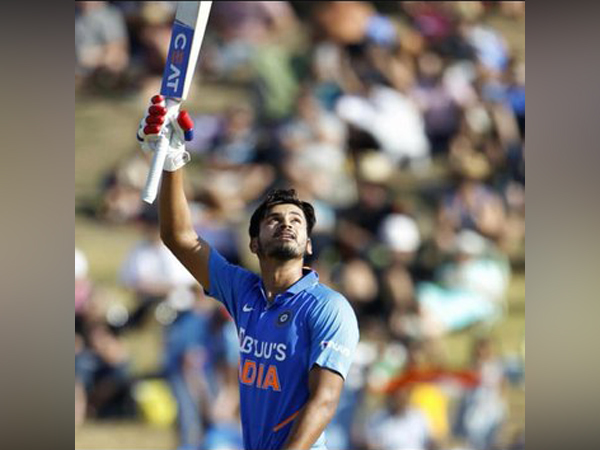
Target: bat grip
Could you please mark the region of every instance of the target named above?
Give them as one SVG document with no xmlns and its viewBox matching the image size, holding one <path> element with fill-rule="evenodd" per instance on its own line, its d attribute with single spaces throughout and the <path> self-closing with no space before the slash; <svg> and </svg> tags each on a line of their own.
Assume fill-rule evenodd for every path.
<svg viewBox="0 0 600 450">
<path fill-rule="evenodd" d="M 153 140 L 150 144 L 154 149 L 154 153 L 149 172 L 147 177 L 145 186 L 142 192 L 142 200 L 148 204 L 152 204 L 156 198 L 161 178 L 165 160 L 168 152 L 170 136 L 164 134 L 173 131 L 168 127 L 164 127 L 157 139 Z M 171 117 L 177 114 L 179 107 L 179 102 L 171 99 L 166 99 L 166 107 L 168 108 L 167 117 Z"/>
<path fill-rule="evenodd" d="M 150 169 L 142 195 L 142 200 L 148 204 L 152 204 L 156 198 L 164 164 L 168 150 L 169 142 L 168 137 L 162 136 L 155 143 L 155 150 Z"/>
</svg>

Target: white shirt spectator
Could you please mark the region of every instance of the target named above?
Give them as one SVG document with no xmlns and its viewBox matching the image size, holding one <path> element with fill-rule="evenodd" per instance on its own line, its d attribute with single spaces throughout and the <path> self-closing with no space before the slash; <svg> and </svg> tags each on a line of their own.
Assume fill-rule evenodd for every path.
<svg viewBox="0 0 600 450">
<path fill-rule="evenodd" d="M 88 261 L 85 255 L 82 251 L 75 247 L 75 279 L 82 279 L 87 277 L 88 271 Z"/>
<path fill-rule="evenodd" d="M 372 134 L 383 150 L 396 162 L 406 159 L 411 160 L 428 160 L 430 152 L 429 142 L 425 133 L 425 128 L 423 118 L 414 102 L 406 96 L 393 89 L 382 86 L 375 86 L 370 89 L 368 96 L 346 95 L 341 98 L 336 105 L 336 113 L 343 119 L 354 126 Z"/>
<path fill-rule="evenodd" d="M 129 288 L 136 289 L 145 284 L 160 285 L 168 286 L 174 289 L 179 286 L 190 286 L 197 282 L 183 265 L 176 258 L 165 245 L 160 242 L 143 241 L 137 244 L 128 255 L 121 269 L 120 275 L 122 283 Z"/>
<path fill-rule="evenodd" d="M 384 450 L 428 450 L 431 437 L 431 432 L 426 417 L 419 409 L 413 407 L 409 407 L 400 415 L 393 415 L 386 411 L 380 412 L 374 415 L 367 425 L 366 436 L 369 448 Z"/>
</svg>

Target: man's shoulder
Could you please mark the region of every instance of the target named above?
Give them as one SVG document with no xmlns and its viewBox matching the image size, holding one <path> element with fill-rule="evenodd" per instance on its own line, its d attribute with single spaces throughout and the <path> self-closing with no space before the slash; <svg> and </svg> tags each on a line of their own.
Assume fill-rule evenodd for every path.
<svg viewBox="0 0 600 450">
<path fill-rule="evenodd" d="M 314 285 L 308 292 L 311 295 L 319 302 L 331 302 L 335 304 L 340 303 L 348 303 L 348 301 L 343 294 L 324 284 L 319 282 Z"/>
<path fill-rule="evenodd" d="M 332 311 L 354 315 L 354 311 L 350 303 L 345 296 L 341 293 L 326 285 L 318 282 L 309 292 L 315 300 L 315 305 L 319 311 Z"/>
<path fill-rule="evenodd" d="M 211 246 L 209 260 L 209 269 L 214 270 L 217 276 L 224 275 L 228 271 L 232 270 L 239 276 L 257 281 L 260 279 L 259 275 L 252 271 L 238 264 L 231 263 L 213 247 Z"/>
</svg>

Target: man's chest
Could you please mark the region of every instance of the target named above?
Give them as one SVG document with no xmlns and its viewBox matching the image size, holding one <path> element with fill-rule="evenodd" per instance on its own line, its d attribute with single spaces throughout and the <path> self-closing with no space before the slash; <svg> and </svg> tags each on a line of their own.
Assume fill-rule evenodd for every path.
<svg viewBox="0 0 600 450">
<path fill-rule="evenodd" d="M 310 334 L 306 322 L 304 311 L 299 310 L 292 305 L 277 305 L 267 308 L 259 306 L 252 307 L 247 304 L 243 304 L 238 321 L 238 331 L 240 346 L 240 352 L 244 355 L 251 355 L 257 358 L 270 359 L 281 362 L 300 356 L 304 350 L 309 347 Z"/>
<path fill-rule="evenodd" d="M 293 302 L 266 307 L 264 302 L 253 302 L 249 301 L 240 305 L 238 320 L 238 330 L 240 353 L 240 381 L 244 384 L 268 390 L 279 391 L 286 380 L 292 377 L 294 373 L 304 373 L 303 367 L 308 364 L 310 348 L 310 332 L 308 328 L 304 308 L 299 308 L 297 303 Z"/>
</svg>

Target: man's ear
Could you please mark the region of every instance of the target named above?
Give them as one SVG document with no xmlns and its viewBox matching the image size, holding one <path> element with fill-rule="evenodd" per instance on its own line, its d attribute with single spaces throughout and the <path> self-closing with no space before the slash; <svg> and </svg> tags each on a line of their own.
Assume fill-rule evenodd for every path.
<svg viewBox="0 0 600 450">
<path fill-rule="evenodd" d="M 251 238 L 249 245 L 249 248 L 252 253 L 257 254 L 258 252 L 258 238 Z"/>
<path fill-rule="evenodd" d="M 313 251 L 312 250 L 312 242 L 310 238 L 308 238 L 307 241 L 306 252 L 308 255 L 312 255 Z"/>
</svg>

